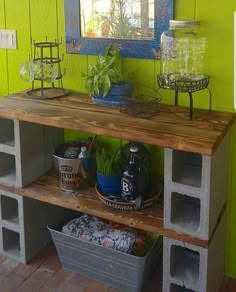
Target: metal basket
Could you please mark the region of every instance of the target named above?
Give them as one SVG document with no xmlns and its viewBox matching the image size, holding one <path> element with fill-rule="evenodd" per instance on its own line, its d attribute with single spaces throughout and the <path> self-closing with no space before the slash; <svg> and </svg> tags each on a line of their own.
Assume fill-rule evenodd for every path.
<svg viewBox="0 0 236 292">
<path fill-rule="evenodd" d="M 124 106 L 120 106 L 120 112 L 124 113 L 128 115 L 146 119 L 150 118 L 156 115 L 159 111 L 159 104 L 161 100 L 161 97 L 157 90 L 153 89 L 152 90 L 156 93 L 152 95 L 142 94 L 141 94 L 129 99 L 128 103 Z"/>
</svg>

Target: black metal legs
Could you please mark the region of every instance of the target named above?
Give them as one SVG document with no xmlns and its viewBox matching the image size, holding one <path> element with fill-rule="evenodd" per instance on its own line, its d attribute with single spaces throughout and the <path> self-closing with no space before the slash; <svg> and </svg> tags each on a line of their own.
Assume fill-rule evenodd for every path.
<svg viewBox="0 0 236 292">
<path fill-rule="evenodd" d="M 190 90 L 188 93 L 189 97 L 189 111 L 190 109 L 189 116 L 192 121 L 193 113 L 193 94 Z M 208 90 L 209 94 L 209 111 L 211 111 L 211 105 L 212 101 L 211 98 L 211 92 L 209 88 L 205 88 Z M 179 91 L 176 90 L 175 93 L 175 98 L 174 105 L 177 106 L 178 106 L 178 95 Z"/>
<path fill-rule="evenodd" d="M 178 91 L 175 91 L 175 106 L 179 105 L 178 104 Z"/>
<path fill-rule="evenodd" d="M 192 92 L 188 92 L 189 96 L 189 103 L 190 111 L 189 116 L 192 121 L 193 111 L 193 97 Z M 178 91 L 175 91 L 175 106 L 179 105 L 178 104 Z"/>
</svg>

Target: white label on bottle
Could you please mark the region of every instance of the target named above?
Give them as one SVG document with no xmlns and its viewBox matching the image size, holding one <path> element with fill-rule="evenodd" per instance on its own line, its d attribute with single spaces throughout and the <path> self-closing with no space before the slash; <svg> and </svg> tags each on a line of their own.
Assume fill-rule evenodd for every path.
<svg viewBox="0 0 236 292">
<path fill-rule="evenodd" d="M 128 196 L 133 194 L 133 184 L 130 182 L 131 181 L 125 178 L 122 178 L 121 183 L 122 188 L 122 192 L 123 194 Z"/>
</svg>

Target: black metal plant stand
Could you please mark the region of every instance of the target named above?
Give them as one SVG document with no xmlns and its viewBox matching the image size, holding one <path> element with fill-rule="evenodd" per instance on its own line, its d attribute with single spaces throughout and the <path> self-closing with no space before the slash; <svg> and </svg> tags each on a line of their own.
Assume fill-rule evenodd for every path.
<svg viewBox="0 0 236 292">
<path fill-rule="evenodd" d="M 209 80 L 209 76 L 205 75 L 201 75 L 197 80 L 190 79 L 182 80 L 176 80 L 170 77 L 174 74 L 163 74 L 157 76 L 157 80 L 159 88 L 173 90 L 175 91 L 175 104 L 177 107 L 178 103 L 178 96 L 179 92 L 184 93 L 184 92 L 188 93 L 189 97 L 189 105 L 190 111 L 189 115 L 191 120 L 193 116 L 193 93 L 200 90 L 207 89 L 209 93 L 209 111 L 211 111 L 211 92 L 209 88 L 208 89 Z"/>
</svg>

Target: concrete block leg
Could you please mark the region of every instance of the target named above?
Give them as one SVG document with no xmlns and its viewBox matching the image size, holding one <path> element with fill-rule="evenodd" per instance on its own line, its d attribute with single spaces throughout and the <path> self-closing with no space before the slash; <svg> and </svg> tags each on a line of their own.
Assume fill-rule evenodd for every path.
<svg viewBox="0 0 236 292">
<path fill-rule="evenodd" d="M 227 192 L 228 150 L 229 136 L 227 135 L 217 149 L 213 156 L 202 155 L 188 152 L 169 149 L 165 149 L 164 200 L 165 198 L 164 213 L 164 227 L 182 233 L 205 240 L 210 238 L 219 217 L 220 213 L 226 202 Z"/>
<path fill-rule="evenodd" d="M 23 187 L 30 183 L 38 177 L 50 169 L 53 165 L 52 155 L 53 147 L 63 142 L 64 138 L 64 130 L 57 128 L 15 120 L 11 120 L 0 118 L 0 162 L 1 166 L 0 173 L 0 182 L 7 183 L 19 187 Z"/>
<path fill-rule="evenodd" d="M 42 250 L 48 242 L 47 221 L 47 204 L 42 202 L 15 194 L 0 190 L 0 229 L 1 235 L 0 252 L 22 263 L 26 263 L 30 260 Z"/>
<path fill-rule="evenodd" d="M 208 248 L 202 247 L 176 240 L 164 237 L 163 252 L 163 292 L 193 291 L 196 292 L 206 292 L 219 291 L 224 277 L 224 259 L 225 241 L 226 219 L 226 214 L 224 214 L 216 230 Z"/>
</svg>

